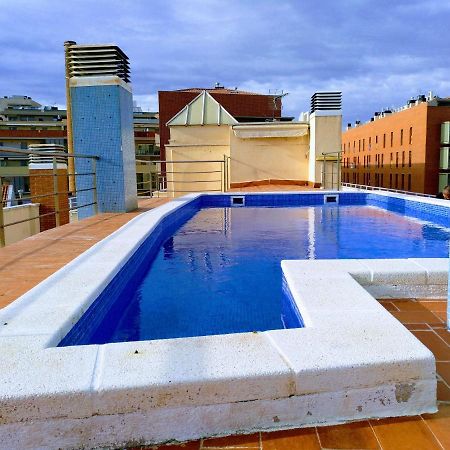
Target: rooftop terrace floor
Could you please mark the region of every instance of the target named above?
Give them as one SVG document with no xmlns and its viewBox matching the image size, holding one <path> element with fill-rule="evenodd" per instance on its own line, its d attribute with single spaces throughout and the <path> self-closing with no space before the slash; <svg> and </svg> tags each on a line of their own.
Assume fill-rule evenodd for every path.
<svg viewBox="0 0 450 450">
<path fill-rule="evenodd" d="M 258 433 L 248 436 L 231 436 L 224 438 L 211 439 L 172 446 L 161 446 L 160 450 L 241 449 L 280 450 L 349 449 L 419 450 L 450 449 L 450 333 L 445 328 L 446 304 L 444 300 L 398 299 L 380 301 L 389 311 L 420 339 L 435 355 L 437 363 L 439 413 L 403 418 L 364 421 L 345 425 L 266 433 Z M 140 199 L 138 210 L 130 213 L 116 214 L 103 214 L 44 232 L 6 247 L 0 250 L 0 308 L 7 305 L 96 243 L 116 230 L 137 215 L 161 205 L 171 199 Z M 268 191 L 309 190 L 305 187 L 284 185 L 254 186 L 233 191 Z"/>
</svg>

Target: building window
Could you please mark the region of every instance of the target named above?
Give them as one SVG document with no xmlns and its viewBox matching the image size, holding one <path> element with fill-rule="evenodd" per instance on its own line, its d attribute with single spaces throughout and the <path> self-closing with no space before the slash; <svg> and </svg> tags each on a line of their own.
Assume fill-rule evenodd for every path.
<svg viewBox="0 0 450 450">
<path fill-rule="evenodd" d="M 398 174 L 399 173 L 395 174 L 395 189 L 398 189 Z"/>
<path fill-rule="evenodd" d="M 413 152 L 409 151 L 408 163 L 408 167 L 411 167 L 412 165 L 412 153 Z"/>
<path fill-rule="evenodd" d="M 381 167 L 384 167 L 384 154 L 382 154 L 381 157 Z"/>
<path fill-rule="evenodd" d="M 403 129 L 401 129 L 400 134 L 400 145 L 403 145 Z"/>
<path fill-rule="evenodd" d="M 376 134 L 375 139 L 375 143 L 378 144 L 378 137 Z"/>
<path fill-rule="evenodd" d="M 392 184 L 393 178 L 392 172 L 389 176 L 389 188 L 392 188 Z"/>
<path fill-rule="evenodd" d="M 386 144 L 386 135 L 384 132 L 383 137 L 383 148 L 385 148 Z"/>
<path fill-rule="evenodd" d="M 365 150 L 365 139 L 363 139 L 362 144 L 362 148 L 364 152 Z"/>
<path fill-rule="evenodd" d="M 411 186 L 412 178 L 411 174 L 408 174 L 408 191 L 411 191 L 412 189 L 412 184 Z"/>
<path fill-rule="evenodd" d="M 410 127 L 409 132 L 409 144 L 412 144 L 412 141 L 413 129 L 414 128 Z"/>
<path fill-rule="evenodd" d="M 392 131 L 390 134 L 390 146 L 393 147 L 393 144 L 394 134 Z"/>
<path fill-rule="evenodd" d="M 371 137 L 369 137 L 368 142 L 368 149 L 370 152 L 371 148 Z"/>
<path fill-rule="evenodd" d="M 360 153 L 361 149 L 361 141 L 359 138 L 358 145 L 358 150 Z"/>
<path fill-rule="evenodd" d="M 399 154 L 400 153 L 396 152 L 396 168 L 398 168 L 399 164 Z"/>
<path fill-rule="evenodd" d="M 401 190 L 404 190 L 405 186 L 404 183 L 405 179 L 405 175 L 403 174 L 401 174 Z"/>
<path fill-rule="evenodd" d="M 380 186 L 383 187 L 384 187 L 384 175 L 382 172 L 380 176 L 381 177 Z"/>
<path fill-rule="evenodd" d="M 390 168 L 392 168 L 393 162 L 393 154 L 391 151 L 390 156 Z"/>
<path fill-rule="evenodd" d="M 405 151 L 402 151 L 402 167 L 405 167 Z"/>
</svg>

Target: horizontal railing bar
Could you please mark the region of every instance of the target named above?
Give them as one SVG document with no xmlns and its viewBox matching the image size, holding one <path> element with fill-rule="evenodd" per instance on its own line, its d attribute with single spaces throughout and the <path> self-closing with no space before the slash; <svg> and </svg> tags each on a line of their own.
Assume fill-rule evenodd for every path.
<svg viewBox="0 0 450 450">
<path fill-rule="evenodd" d="M 35 217 L 24 219 L 19 221 L 13 222 L 6 224 L 3 225 L 3 228 L 5 228 L 9 226 L 18 224 L 33 220 L 39 219 L 39 218 L 48 216 L 52 215 L 56 215 L 56 211 L 54 212 L 46 213 Z M 2 228 L 1 225 L 0 228 Z"/>
<path fill-rule="evenodd" d="M 173 183 L 207 183 L 218 182 L 222 182 L 222 180 L 167 180 L 167 182 L 168 184 Z"/>
<path fill-rule="evenodd" d="M 362 185 L 353 183 L 349 183 L 343 182 L 342 185 L 348 187 L 353 187 L 358 189 L 369 190 L 377 190 L 395 193 L 399 193 L 408 195 L 425 197 L 430 198 L 434 198 L 435 196 L 430 194 L 420 193 L 402 190 L 374 186 Z"/>
<path fill-rule="evenodd" d="M 64 176 L 77 176 L 90 175 L 94 175 L 94 173 L 80 173 L 82 174 L 74 173 L 76 174 L 62 173 L 64 174 L 59 173 L 37 174 L 35 174 L 34 172 L 33 177 L 39 177 Z M 44 169 L 45 170 L 51 171 L 54 169 Z M 42 170 L 42 169 L 38 169 L 38 170 Z M 28 177 L 31 175 L 27 175 Z"/>
<path fill-rule="evenodd" d="M 206 191 L 202 190 L 197 191 L 189 190 L 164 190 L 159 191 L 157 190 L 152 192 L 158 194 L 158 192 L 163 193 L 172 193 L 183 192 L 192 193 L 211 192 L 222 192 L 222 190 L 220 189 L 207 189 Z"/>
<path fill-rule="evenodd" d="M 144 160 L 136 160 L 136 162 L 140 162 L 148 164 L 156 164 L 158 163 L 163 164 L 184 163 L 219 163 L 224 164 L 224 160 L 192 160 L 188 161 L 184 160 L 177 161 L 157 160 L 150 161 Z"/>
<path fill-rule="evenodd" d="M 163 173 L 167 174 L 199 174 L 218 173 L 222 173 L 222 170 L 215 170 L 213 171 L 185 171 L 187 172 L 181 171 L 167 171 Z"/>
<path fill-rule="evenodd" d="M 61 209 L 60 212 L 65 212 L 70 211 L 77 210 L 81 208 L 93 205 L 94 205 L 98 202 L 90 202 L 92 203 L 85 204 L 83 205 L 70 208 Z"/>
<path fill-rule="evenodd" d="M 96 160 L 100 159 L 97 155 L 93 155 L 70 154 L 62 152 L 49 152 L 32 150 L 12 149 L 1 147 L 0 150 L 1 153 L 5 153 L 30 155 L 35 155 L 55 157 L 74 158 L 83 158 L 96 159 Z"/>
</svg>

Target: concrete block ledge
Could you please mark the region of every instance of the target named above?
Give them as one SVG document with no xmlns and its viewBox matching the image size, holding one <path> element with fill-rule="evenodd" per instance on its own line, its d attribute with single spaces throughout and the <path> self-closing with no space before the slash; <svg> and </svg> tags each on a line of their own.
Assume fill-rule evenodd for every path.
<svg viewBox="0 0 450 450">
<path fill-rule="evenodd" d="M 139 216 L 80 256 L 9 306 L 0 311 L 0 353 L 2 357 L 0 376 L 0 443 L 8 450 L 111 447 L 151 444 L 265 430 L 335 424 L 369 418 L 404 416 L 436 411 L 436 384 L 435 361 L 431 352 L 381 306 L 367 290 L 374 287 L 381 290 L 399 286 L 444 286 L 447 282 L 448 259 L 282 261 L 283 275 L 305 323 L 305 328 L 201 337 L 66 347 L 55 347 L 164 216 L 197 199 L 199 195 L 189 195 Z"/>
</svg>

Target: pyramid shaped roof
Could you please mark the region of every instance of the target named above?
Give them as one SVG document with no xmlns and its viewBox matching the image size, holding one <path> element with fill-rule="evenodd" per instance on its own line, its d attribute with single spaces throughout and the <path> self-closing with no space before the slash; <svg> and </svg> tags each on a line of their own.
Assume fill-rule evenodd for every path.
<svg viewBox="0 0 450 450">
<path fill-rule="evenodd" d="M 238 123 L 236 119 L 219 103 L 206 91 L 204 89 L 200 94 L 189 103 L 172 118 L 167 122 L 167 126 L 209 125 L 233 125 Z"/>
</svg>

